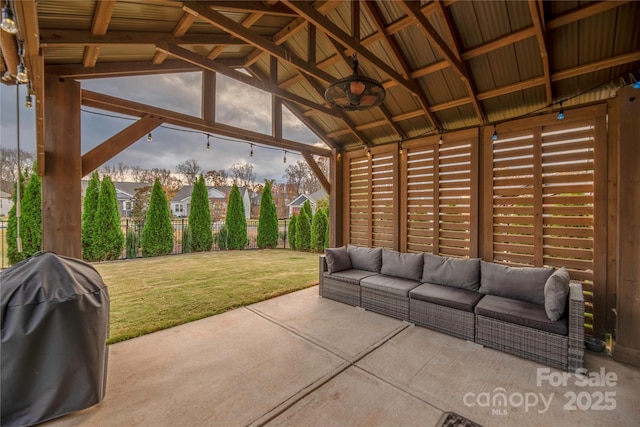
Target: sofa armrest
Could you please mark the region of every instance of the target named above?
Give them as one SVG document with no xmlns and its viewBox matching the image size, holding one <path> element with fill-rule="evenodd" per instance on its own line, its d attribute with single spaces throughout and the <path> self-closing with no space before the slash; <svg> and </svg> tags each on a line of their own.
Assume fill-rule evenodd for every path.
<svg viewBox="0 0 640 427">
<path fill-rule="evenodd" d="M 570 281 L 569 304 L 568 329 L 569 341 L 569 363 L 568 370 L 574 372 L 578 369 L 583 369 L 584 343 L 584 321 L 585 303 L 581 281 Z"/>
<path fill-rule="evenodd" d="M 323 290 L 324 272 L 328 272 L 328 267 L 326 261 L 325 255 L 320 255 L 319 258 L 319 290 L 321 295 Z"/>
</svg>

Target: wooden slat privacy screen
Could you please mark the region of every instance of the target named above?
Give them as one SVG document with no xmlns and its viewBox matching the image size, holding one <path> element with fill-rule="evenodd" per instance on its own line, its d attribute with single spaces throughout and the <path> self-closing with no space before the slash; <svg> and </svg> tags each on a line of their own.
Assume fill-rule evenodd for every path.
<svg viewBox="0 0 640 427">
<path fill-rule="evenodd" d="M 606 104 L 569 111 L 562 122 L 553 114 L 513 121 L 497 125 L 498 140 L 492 141 L 493 127 L 445 134 L 441 145 L 438 135 L 403 143 L 401 153 L 398 146 L 391 145 L 373 148 L 369 157 L 363 149 L 346 153 L 344 165 L 345 192 L 344 242 L 357 245 L 391 248 L 405 252 L 425 252 L 451 256 L 476 257 L 511 265 L 567 267 L 573 280 L 582 280 L 588 312 L 606 318 L 607 237 L 607 153 Z M 595 288 L 600 296 L 594 301 Z"/>
</svg>

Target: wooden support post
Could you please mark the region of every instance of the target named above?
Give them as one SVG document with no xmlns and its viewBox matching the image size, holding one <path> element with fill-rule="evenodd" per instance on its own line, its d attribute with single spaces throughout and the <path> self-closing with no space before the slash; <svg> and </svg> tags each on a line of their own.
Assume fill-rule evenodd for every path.
<svg viewBox="0 0 640 427">
<path fill-rule="evenodd" d="M 617 99 L 619 119 L 617 123 L 618 135 L 618 226 L 617 235 L 618 269 L 617 292 L 617 322 L 616 335 L 613 347 L 613 358 L 618 361 L 640 366 L 640 298 L 640 167 L 640 143 L 640 95 L 639 91 L 627 86 L 619 90 Z"/>
<path fill-rule="evenodd" d="M 45 75 L 45 126 L 47 130 L 44 143 L 45 153 L 45 170 L 42 179 L 42 204 L 43 226 L 42 246 L 44 250 L 68 257 L 82 258 L 81 229 L 81 187 L 82 169 L 81 146 L 81 121 L 80 117 L 81 95 L 80 82 L 51 75 Z"/>
<path fill-rule="evenodd" d="M 343 238 L 343 221 L 344 217 L 343 192 L 344 187 L 343 176 L 343 156 L 337 149 L 333 149 L 330 159 L 330 176 L 331 190 L 329 195 L 330 203 L 329 221 L 330 245 L 332 247 L 342 246 L 345 242 Z"/>
<path fill-rule="evenodd" d="M 201 110 L 202 119 L 213 124 L 215 121 L 216 90 L 216 78 L 217 74 L 213 71 L 209 70 L 202 70 L 202 91 Z"/>
</svg>

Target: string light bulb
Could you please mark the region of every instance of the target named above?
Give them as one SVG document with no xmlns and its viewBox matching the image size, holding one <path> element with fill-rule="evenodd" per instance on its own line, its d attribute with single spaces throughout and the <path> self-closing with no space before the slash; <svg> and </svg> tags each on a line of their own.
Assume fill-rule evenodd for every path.
<svg viewBox="0 0 640 427">
<path fill-rule="evenodd" d="M 440 132 L 439 145 L 441 145 L 443 144 L 443 133 L 442 131 Z"/>
<path fill-rule="evenodd" d="M 640 89 L 640 81 L 636 79 L 633 73 L 629 73 L 629 77 L 631 82 L 632 82 L 632 87 L 635 89 Z"/>
<path fill-rule="evenodd" d="M 253 149 L 253 144 L 250 144 L 250 156 L 252 159 L 254 154 Z"/>
<path fill-rule="evenodd" d="M 561 100 L 560 102 L 560 110 L 557 116 L 557 119 L 561 121 L 565 118 L 562 102 Z"/>
<path fill-rule="evenodd" d="M 287 160 L 286 156 L 287 152 L 285 149 L 284 153 L 283 162 L 284 163 L 286 164 Z"/>
<path fill-rule="evenodd" d="M 27 93 L 25 100 L 25 106 L 28 108 L 32 108 L 33 102 L 32 96 L 31 93 Z"/>
<path fill-rule="evenodd" d="M 23 84 L 28 82 L 28 78 L 27 71 L 25 65 L 21 62 L 17 67 L 16 81 L 19 83 Z"/>
<path fill-rule="evenodd" d="M 207 134 L 207 138 L 206 149 L 209 150 L 210 150 L 211 146 L 210 148 L 210 142 L 209 140 L 210 136 L 211 135 Z"/>
<path fill-rule="evenodd" d="M 2 9 L 2 20 L 0 24 L 0 28 L 10 34 L 18 34 L 18 29 L 12 12 L 7 1 Z"/>
<path fill-rule="evenodd" d="M 147 142 L 152 142 L 152 134 L 150 131 L 147 136 Z"/>
<path fill-rule="evenodd" d="M 498 136 L 496 128 L 496 127 L 495 123 L 493 126 L 494 130 L 492 137 L 493 142 L 498 140 Z"/>
<path fill-rule="evenodd" d="M 401 140 L 399 143 L 399 154 L 402 155 L 403 155 L 403 144 Z"/>
</svg>

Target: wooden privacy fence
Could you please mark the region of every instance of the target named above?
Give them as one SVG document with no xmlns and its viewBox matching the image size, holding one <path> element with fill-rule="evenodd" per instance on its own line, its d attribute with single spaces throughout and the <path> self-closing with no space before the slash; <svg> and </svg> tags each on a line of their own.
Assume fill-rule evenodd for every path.
<svg viewBox="0 0 640 427">
<path fill-rule="evenodd" d="M 610 219 L 607 178 L 611 175 L 607 131 L 607 104 L 566 111 L 563 122 L 552 114 L 497 124 L 498 140 L 491 139 L 495 128 L 474 129 L 445 134 L 441 144 L 439 135 L 403 143 L 371 148 L 370 152 L 359 150 L 345 153 L 343 168 L 344 241 L 352 244 L 387 248 L 410 252 L 425 252 L 450 256 L 475 257 L 515 266 L 567 266 L 573 279 L 582 281 L 585 292 L 588 334 L 593 332 L 595 318 L 599 318 L 598 327 L 604 332 L 607 307 L 615 305 L 610 294 L 607 302 L 607 273 L 612 267 L 607 257 L 608 244 L 614 231 Z"/>
</svg>

